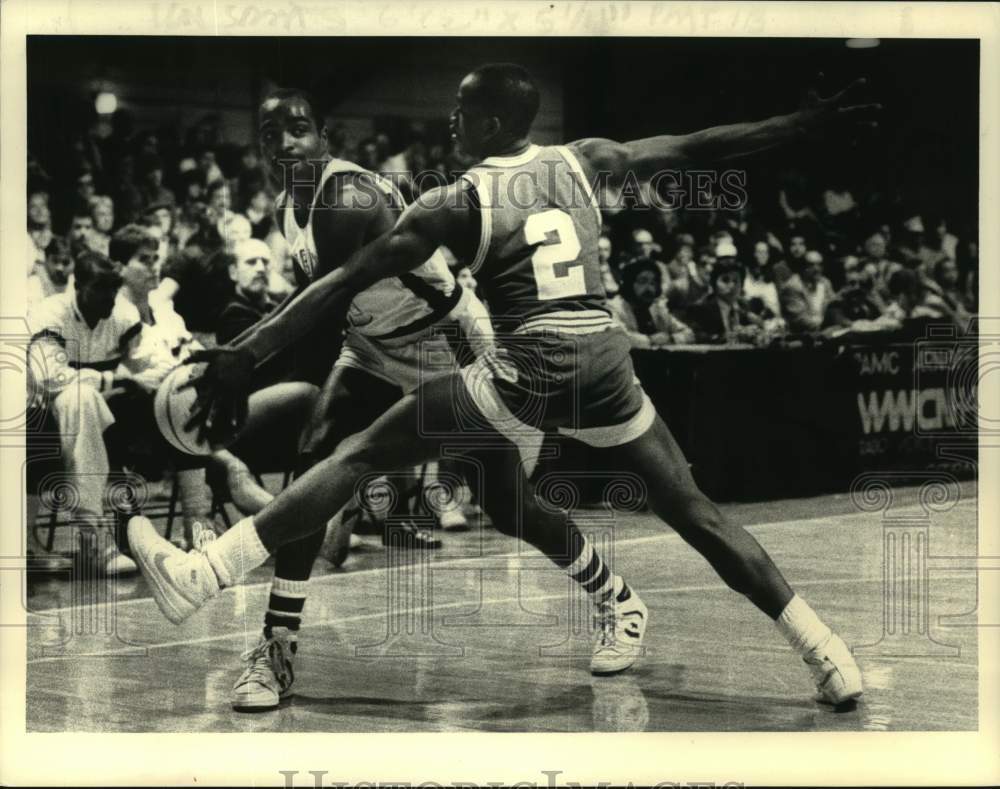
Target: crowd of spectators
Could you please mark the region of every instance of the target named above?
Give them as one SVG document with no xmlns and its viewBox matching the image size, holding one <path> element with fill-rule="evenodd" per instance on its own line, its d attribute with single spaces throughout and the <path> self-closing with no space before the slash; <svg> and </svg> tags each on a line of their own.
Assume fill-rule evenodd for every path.
<svg viewBox="0 0 1000 789">
<path fill-rule="evenodd" d="M 616 316 L 629 332 L 636 349 L 691 343 L 766 345 L 806 339 L 813 343 L 850 334 L 893 333 L 912 336 L 923 322 L 951 324 L 959 334 L 971 330 L 978 305 L 978 254 L 976 236 L 956 237 L 943 216 L 901 209 L 895 222 L 863 211 L 849 189 L 818 191 L 815 207 L 802 200 L 793 208 L 786 190 L 779 190 L 773 211 L 753 212 L 756 202 L 732 212 L 665 211 L 639 205 L 611 216 L 600 242 L 602 273 Z M 653 280 L 660 286 L 654 299 L 649 292 Z"/>
<path fill-rule="evenodd" d="M 131 121 L 119 111 L 107 136 L 90 131 L 76 135 L 63 153 L 44 163 L 28 152 L 28 305 L 65 290 L 72 282 L 72 263 L 85 249 L 107 255 L 112 232 L 131 223 L 160 228 L 161 242 L 162 294 L 172 302 L 189 329 L 205 344 L 213 343 L 220 315 L 236 293 L 232 272 L 235 245 L 248 237 L 264 242 L 270 249 L 267 296 L 278 302 L 295 288 L 287 247 L 273 215 L 275 189 L 264 173 L 255 146 L 237 146 L 224 142 L 217 117 L 210 115 L 196 123 L 181 142 L 165 130 L 133 132 Z M 443 139 L 434 139 L 421 124 L 412 124 L 395 146 L 385 132 L 357 142 L 349 141 L 342 127 L 333 123 L 329 135 L 331 152 L 375 171 L 395 173 L 404 195 L 411 198 L 419 191 L 441 182 L 462 164 Z"/>
<path fill-rule="evenodd" d="M 636 348 L 695 342 L 765 344 L 797 336 L 832 337 L 848 332 L 894 331 L 912 319 L 950 320 L 964 331 L 977 308 L 977 248 L 972 226 L 961 239 L 952 233 L 947 218 L 924 211 L 877 207 L 843 183 L 809 185 L 792 173 L 780 188 L 751 193 L 750 204 L 733 211 L 658 210 L 640 205 L 608 215 L 600 247 L 603 280 L 616 316 L 629 330 Z M 28 305 L 66 289 L 72 280 L 73 260 L 85 249 L 107 254 L 112 232 L 130 222 L 158 228 L 161 236 L 162 292 L 200 342 L 213 344 L 223 310 L 236 298 L 234 247 L 249 237 L 265 243 L 270 251 L 263 298 L 270 303 L 282 300 L 294 288 L 291 263 L 273 215 L 274 192 L 253 146 L 238 147 L 224 142 L 217 117 L 207 116 L 190 128 L 182 142 L 162 130 L 134 132 L 127 119 L 113 123 L 111 135 L 77 134 L 59 161 L 44 164 L 29 155 L 28 234 Z M 330 124 L 330 152 L 376 171 L 393 173 L 407 197 L 454 176 L 469 166 L 444 138 L 429 133 L 425 125 L 411 123 L 397 141 L 382 131 L 360 141 L 351 140 L 340 125 Z M 660 290 L 650 302 L 649 282 L 655 278 Z"/>
</svg>

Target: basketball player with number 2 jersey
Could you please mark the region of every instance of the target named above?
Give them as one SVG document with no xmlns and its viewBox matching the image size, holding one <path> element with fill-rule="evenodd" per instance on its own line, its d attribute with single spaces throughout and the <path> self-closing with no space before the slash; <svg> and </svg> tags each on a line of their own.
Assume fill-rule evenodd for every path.
<svg viewBox="0 0 1000 789">
<path fill-rule="evenodd" d="M 768 616 L 810 669 L 819 701 L 840 706 L 862 695 L 861 674 L 848 647 L 789 586 L 767 553 L 743 527 L 729 522 L 695 484 L 685 457 L 634 376 L 625 332 L 612 324 L 601 287 L 597 247 L 603 195 L 633 179 L 642 182 L 661 172 L 708 165 L 796 140 L 816 129 L 864 123 L 879 107 L 849 104 L 855 84 L 825 100 L 813 93 L 805 110 L 760 121 L 716 127 L 681 136 L 663 135 L 625 142 L 593 138 L 555 147 L 535 147 L 528 135 L 539 106 L 539 93 L 525 69 L 513 64 L 490 64 L 474 70 L 460 83 L 452 124 L 454 138 L 465 151 L 484 160 L 458 183 L 427 193 L 403 213 L 395 227 L 314 286 L 306 304 L 281 320 L 286 331 L 301 332 L 317 320 L 316 309 L 345 311 L 353 295 L 379 279 L 417 268 L 440 245 L 471 265 L 500 328 L 497 353 L 488 353 L 460 373 L 428 381 L 255 515 L 242 521 L 199 556 L 182 556 L 145 525 L 130 531 L 163 613 L 180 622 L 221 589 L 240 580 L 274 550 L 306 532 L 301 517 L 335 511 L 350 497 L 352 481 L 374 469 L 404 466 L 434 455 L 442 442 L 434 436 L 464 431 L 463 420 L 489 423 L 502 440 L 526 431 L 559 432 L 592 446 L 591 468 L 609 469 L 642 480 L 647 505 L 707 560 L 723 581 Z M 590 669 L 597 675 L 625 670 L 639 657 L 650 613 L 635 591 L 608 568 L 571 520 L 540 505 L 524 479 L 524 468 L 512 443 L 510 452 L 481 453 L 480 462 L 487 471 L 480 500 L 513 520 L 502 528 L 532 543 L 592 596 L 597 621 Z M 207 402 L 227 401 L 226 387 L 218 384 Z"/>
</svg>

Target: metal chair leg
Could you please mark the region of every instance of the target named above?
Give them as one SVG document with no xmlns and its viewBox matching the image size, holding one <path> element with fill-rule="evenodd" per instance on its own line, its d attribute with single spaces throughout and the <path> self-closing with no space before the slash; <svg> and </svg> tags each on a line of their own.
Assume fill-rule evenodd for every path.
<svg viewBox="0 0 1000 789">
<path fill-rule="evenodd" d="M 179 496 L 179 476 L 175 473 L 172 485 L 171 494 L 168 506 L 167 520 L 165 530 L 165 539 L 170 540 L 171 538 L 173 525 L 176 514 L 177 503 Z"/>
</svg>

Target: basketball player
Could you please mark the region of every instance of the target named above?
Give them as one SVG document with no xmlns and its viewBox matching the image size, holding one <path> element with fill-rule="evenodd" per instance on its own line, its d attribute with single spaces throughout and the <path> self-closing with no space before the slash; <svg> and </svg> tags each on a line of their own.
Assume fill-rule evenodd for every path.
<svg viewBox="0 0 1000 789">
<path fill-rule="evenodd" d="M 788 585 L 768 555 L 746 530 L 728 522 L 695 484 L 683 454 L 634 377 L 626 335 L 611 322 L 602 288 L 597 248 L 601 225 L 600 203 L 590 186 L 602 178 L 612 190 L 631 178 L 646 179 L 660 171 L 716 161 L 797 139 L 813 129 L 838 123 L 868 124 L 878 105 L 850 105 L 850 88 L 826 100 L 812 94 L 807 109 L 759 122 L 720 127 L 682 136 L 660 136 L 623 143 L 590 138 L 564 146 L 538 147 L 527 137 L 540 103 L 537 90 L 522 67 L 495 63 L 475 70 L 461 82 L 452 119 L 453 135 L 466 152 L 485 159 L 458 183 L 429 193 L 404 213 L 395 227 L 303 294 L 297 309 L 287 310 L 282 329 L 298 336 L 324 312 L 342 312 L 350 296 L 379 279 L 412 269 L 442 244 L 470 263 L 494 316 L 519 323 L 513 334 L 501 340 L 508 361 L 501 367 L 490 353 L 456 376 L 434 378 L 397 403 L 368 429 L 342 443 L 331 457 L 313 467 L 257 516 L 242 521 L 202 553 L 183 554 L 160 537 L 148 521 L 133 519 L 129 537 L 159 606 L 172 621 L 181 622 L 224 587 L 236 583 L 282 545 L 299 537 L 350 499 L 356 479 L 366 474 L 416 463 L 433 456 L 440 442 L 432 436 L 461 431 L 468 409 L 512 435 L 511 414 L 532 420 L 522 428 L 569 434 L 603 452 L 605 466 L 636 474 L 645 480 L 650 508 L 707 559 L 723 580 L 769 616 L 811 670 L 820 700 L 838 705 L 862 694 L 861 674 L 847 646 Z M 502 511 L 525 528 L 522 535 L 596 594 L 601 627 L 591 669 L 627 667 L 633 663 L 649 616 L 644 605 L 618 576 L 610 576 L 574 525 L 539 508 L 532 495 L 516 496 L 522 482 L 514 453 L 495 453 L 508 465 L 490 466 L 482 496 L 488 510 Z M 228 399 L 248 386 L 239 373 L 261 351 L 250 344 L 218 352 L 203 389 L 210 413 L 229 414 Z M 452 405 L 453 393 L 462 401 L 462 409 Z"/>
<path fill-rule="evenodd" d="M 354 298 L 347 315 L 349 327 L 344 343 L 321 392 L 311 420 L 302 436 L 297 476 L 331 453 L 341 440 L 367 426 L 419 383 L 420 353 L 452 356 L 446 339 L 435 333 L 434 325 L 447 318 L 458 320 L 468 334 L 491 331 L 488 315 L 473 293 L 458 287 L 443 256 L 432 252 L 419 267 L 373 284 Z M 284 188 L 275 201 L 278 223 L 286 239 L 300 290 L 345 262 L 352 253 L 392 228 L 405 203 L 393 183 L 348 161 L 331 158 L 328 152 L 327 132 L 314 99 L 300 90 L 280 90 L 266 97 L 260 108 L 260 146 L 271 174 Z M 324 540 L 323 527 L 283 547 L 276 553 L 275 570 L 260 642 L 243 656 L 248 666 L 233 687 L 231 702 L 236 709 L 257 710 L 277 707 L 281 696 L 292 691 L 293 663 L 310 574 Z M 235 340 L 260 347 L 257 338 L 265 335 L 273 340 L 258 361 L 262 364 L 289 347 L 284 337 L 268 332 L 281 307 Z M 337 539 L 343 549 L 351 531 L 342 523 Z M 334 342 L 339 322 L 331 321 L 329 342 Z M 413 540 L 427 539 L 426 533 L 414 531 Z M 314 526 L 326 525 L 328 516 Z"/>
</svg>

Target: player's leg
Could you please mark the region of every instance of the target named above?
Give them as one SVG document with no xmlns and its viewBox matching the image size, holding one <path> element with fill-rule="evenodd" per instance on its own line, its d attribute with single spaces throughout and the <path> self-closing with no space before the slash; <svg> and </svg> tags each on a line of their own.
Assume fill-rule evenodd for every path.
<svg viewBox="0 0 1000 789">
<path fill-rule="evenodd" d="M 753 536 L 740 526 L 726 519 L 715 505 L 696 485 L 685 457 L 664 422 L 657 415 L 652 425 L 643 435 L 624 445 L 609 450 L 609 467 L 631 471 L 642 477 L 646 483 L 649 506 L 655 514 L 677 531 L 680 536 L 702 554 L 728 586 L 746 596 L 772 619 L 778 616 L 793 596 L 792 591 L 773 562 Z"/>
<path fill-rule="evenodd" d="M 274 497 L 258 485 L 250 468 L 274 468 L 275 464 L 290 464 L 297 461 L 298 437 L 307 423 L 318 397 L 319 389 L 311 383 L 296 381 L 278 383 L 255 391 L 249 398 L 247 420 L 235 443 L 226 450 L 217 451 L 211 455 L 216 468 L 224 472 L 227 485 L 235 505 L 244 515 L 255 514 Z"/>
<path fill-rule="evenodd" d="M 545 555 L 558 568 L 567 574 L 592 601 L 597 627 L 594 634 L 594 648 L 590 668 L 594 674 L 615 674 L 632 666 L 641 652 L 642 634 L 649 616 L 645 606 L 622 578 L 614 573 L 568 513 L 549 503 L 543 504 L 536 498 L 534 488 L 525 475 L 521 454 L 514 444 L 462 453 L 472 458 L 479 467 L 476 473 L 468 475 L 469 482 L 483 509 L 499 532 L 525 541 Z"/>
<path fill-rule="evenodd" d="M 176 623 L 184 620 L 225 586 L 236 584 L 280 547 L 315 532 L 353 496 L 359 480 L 368 475 L 385 473 L 413 466 L 437 455 L 439 436 L 452 434 L 457 426 L 451 396 L 464 385 L 458 375 L 448 375 L 428 381 L 417 392 L 404 397 L 363 432 L 345 439 L 330 457 L 320 461 L 267 505 L 257 516 L 245 518 L 199 553 L 183 554 L 160 537 L 146 519 L 134 518 L 129 525 L 129 540 L 163 614 Z"/>
<path fill-rule="evenodd" d="M 324 538 L 325 528 L 319 529 L 278 549 L 261 636 L 257 645 L 242 656 L 246 666 L 234 685 L 231 696 L 232 707 L 242 710 L 263 710 L 276 708 L 282 698 L 290 694 L 294 676 L 293 663 L 298 647 L 298 634 L 307 597 L 307 583 Z M 301 436 L 296 474 L 301 475 L 322 458 L 332 453 L 340 441 L 368 425 L 402 396 L 400 389 L 358 368 L 339 366 L 334 368 L 315 402 Z"/>
<path fill-rule="evenodd" d="M 633 471 L 645 480 L 650 508 L 688 543 L 702 554 L 729 587 L 744 595 L 773 620 L 792 646 L 801 655 L 812 671 L 821 699 L 835 704 L 860 696 L 862 689 L 860 673 L 847 647 L 792 590 L 770 557 L 753 536 L 741 526 L 728 520 L 696 485 L 684 455 L 664 422 L 657 415 L 650 428 L 637 438 L 609 451 L 610 467 Z"/>
</svg>

